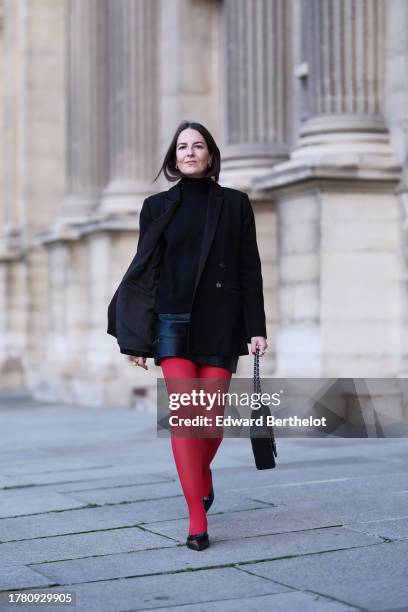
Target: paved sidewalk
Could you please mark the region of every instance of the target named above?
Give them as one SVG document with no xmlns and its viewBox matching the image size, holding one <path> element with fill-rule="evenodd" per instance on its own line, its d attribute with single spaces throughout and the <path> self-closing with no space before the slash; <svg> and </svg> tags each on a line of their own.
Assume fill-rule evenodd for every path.
<svg viewBox="0 0 408 612">
<path fill-rule="evenodd" d="M 249 440 L 225 439 L 213 464 L 215 501 L 209 513 L 210 549 L 199 553 L 184 547 L 188 526 L 186 506 L 176 475 L 168 439 L 157 439 L 154 415 L 118 408 L 107 409 L 36 403 L 23 396 L 3 393 L 0 397 L 0 591 L 39 588 L 48 592 L 75 591 L 78 603 L 75 607 L 25 606 L 16 609 L 120 611 L 159 609 L 186 612 L 282 611 L 339 612 L 357 610 L 408 610 L 408 441 L 404 439 L 366 440 L 331 440 L 278 439 L 278 468 L 267 471 L 255 470 Z M 16 607 L 2 604 L 0 610 L 10 610 Z"/>
</svg>

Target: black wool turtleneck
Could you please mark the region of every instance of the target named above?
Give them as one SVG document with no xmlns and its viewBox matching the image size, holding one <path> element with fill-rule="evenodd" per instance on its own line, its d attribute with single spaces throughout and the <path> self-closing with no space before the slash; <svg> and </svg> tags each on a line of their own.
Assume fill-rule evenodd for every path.
<svg viewBox="0 0 408 612">
<path fill-rule="evenodd" d="M 193 292 L 197 271 L 207 211 L 208 197 L 212 179 L 183 177 L 180 182 L 181 190 L 181 201 L 174 215 L 162 234 L 163 262 L 158 283 L 155 306 L 155 313 L 183 313 L 191 311 Z"/>
</svg>

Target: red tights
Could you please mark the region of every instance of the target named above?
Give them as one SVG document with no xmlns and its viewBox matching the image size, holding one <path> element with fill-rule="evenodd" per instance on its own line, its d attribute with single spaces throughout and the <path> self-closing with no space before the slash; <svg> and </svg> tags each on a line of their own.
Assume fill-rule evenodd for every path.
<svg viewBox="0 0 408 612">
<path fill-rule="evenodd" d="M 180 437 L 171 433 L 171 443 L 176 467 L 182 488 L 189 510 L 189 535 L 207 532 L 207 520 L 202 497 L 209 494 L 211 485 L 210 465 L 222 441 L 222 428 L 218 429 L 219 437 Z M 211 384 L 217 383 L 217 390 L 226 393 L 228 390 L 232 373 L 228 369 L 202 364 L 197 364 L 187 359 L 178 357 L 167 357 L 161 359 L 160 363 L 168 391 L 172 392 L 172 379 L 212 379 Z M 206 382 L 200 383 L 200 389 L 206 388 Z M 183 381 L 185 390 L 185 385 L 187 381 Z M 211 382 L 207 380 L 207 386 Z"/>
</svg>

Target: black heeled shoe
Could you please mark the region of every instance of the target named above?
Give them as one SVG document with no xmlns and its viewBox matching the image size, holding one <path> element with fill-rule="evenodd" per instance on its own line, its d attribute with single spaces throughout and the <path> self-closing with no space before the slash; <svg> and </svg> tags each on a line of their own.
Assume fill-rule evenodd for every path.
<svg viewBox="0 0 408 612">
<path fill-rule="evenodd" d="M 208 548 L 210 544 L 209 541 L 208 532 L 198 534 L 190 535 L 187 538 L 186 543 L 187 547 L 193 550 L 200 551 Z"/>
<path fill-rule="evenodd" d="M 214 493 L 212 481 L 212 473 L 210 468 L 211 480 L 211 487 L 209 495 L 203 497 L 203 501 L 206 514 L 210 508 L 214 500 Z"/>
</svg>

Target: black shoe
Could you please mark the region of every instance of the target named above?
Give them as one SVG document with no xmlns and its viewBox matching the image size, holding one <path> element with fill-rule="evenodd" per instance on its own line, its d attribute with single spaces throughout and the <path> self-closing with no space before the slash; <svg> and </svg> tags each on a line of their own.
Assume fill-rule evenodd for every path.
<svg viewBox="0 0 408 612">
<path fill-rule="evenodd" d="M 203 501 L 206 513 L 210 508 L 214 500 L 214 493 L 212 481 L 212 473 L 210 468 L 211 480 L 211 487 L 209 495 L 203 497 Z"/>
<path fill-rule="evenodd" d="M 188 536 L 186 542 L 187 547 L 193 550 L 200 551 L 205 549 L 209 547 L 209 540 L 208 533 L 206 532 L 201 534 L 191 535 Z"/>
</svg>

